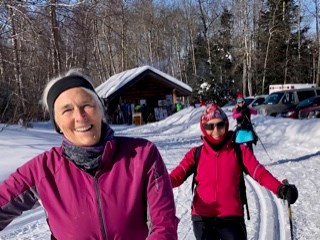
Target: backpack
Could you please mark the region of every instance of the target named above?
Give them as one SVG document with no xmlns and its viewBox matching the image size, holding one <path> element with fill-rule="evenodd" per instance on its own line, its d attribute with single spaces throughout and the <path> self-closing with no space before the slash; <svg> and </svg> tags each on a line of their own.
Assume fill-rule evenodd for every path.
<svg viewBox="0 0 320 240">
<path fill-rule="evenodd" d="M 246 206 L 247 219 L 250 220 L 250 217 L 248 204 L 246 192 L 246 187 L 244 178 L 244 174 L 248 174 L 247 168 L 244 166 L 242 156 L 242 152 L 239 144 L 233 144 L 236 153 L 237 159 L 242 171 L 240 178 L 240 182 L 239 186 L 240 190 L 240 196 L 242 204 Z M 193 173 L 192 186 L 192 193 L 193 193 L 195 185 L 195 178 L 197 173 L 197 169 L 201 151 L 203 145 L 201 145 L 197 147 L 196 148 L 194 156 L 194 160 L 195 164 L 191 171 L 189 175 Z"/>
</svg>

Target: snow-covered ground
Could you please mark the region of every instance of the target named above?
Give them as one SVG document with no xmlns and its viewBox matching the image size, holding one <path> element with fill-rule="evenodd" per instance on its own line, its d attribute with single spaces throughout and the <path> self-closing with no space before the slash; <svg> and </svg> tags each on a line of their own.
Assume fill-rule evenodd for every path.
<svg viewBox="0 0 320 240">
<path fill-rule="evenodd" d="M 299 191 L 299 197 L 296 203 L 291 206 L 293 226 L 294 239 L 308 240 L 312 239 L 316 240 L 320 239 L 320 208 L 319 204 L 320 172 L 320 119 L 302 120 L 297 120 L 257 116 L 253 116 L 253 121 L 260 140 L 254 150 L 258 158 L 275 176 L 281 180 L 285 178 L 296 185 Z M 201 144 L 200 137 L 199 119 L 202 108 L 187 108 L 169 117 L 163 121 L 142 126 L 127 126 L 113 125 L 116 135 L 144 137 L 156 143 L 170 172 L 173 169 L 191 147 Z M 250 177 L 246 177 L 249 206 L 251 220 L 246 221 L 249 239 L 260 240 L 284 240 L 290 239 L 290 229 L 287 205 L 255 182 Z M 45 150 L 55 145 L 60 145 L 61 137 L 47 124 L 36 124 L 33 128 L 26 129 L 19 126 L 13 126 L 5 128 L 0 133 L 0 178 L 1 182 L 20 165 Z M 50 233 L 47 226 L 43 209 L 38 208 L 25 213 L 14 221 L 4 230 L 0 234 L 0 239 L 32 239 L 37 240 L 50 239 Z M 180 219 L 178 232 L 180 240 L 194 240 L 190 218 L 191 192 L 191 176 L 183 185 L 174 190 L 177 211 L 177 215 Z M 235 121 L 230 118 L 231 112 L 226 110 L 230 123 L 230 129 L 234 129 Z"/>
</svg>

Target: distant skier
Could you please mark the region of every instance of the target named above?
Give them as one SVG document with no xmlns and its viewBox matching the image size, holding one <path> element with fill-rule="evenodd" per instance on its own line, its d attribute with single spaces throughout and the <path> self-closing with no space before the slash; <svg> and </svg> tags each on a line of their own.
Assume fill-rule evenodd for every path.
<svg viewBox="0 0 320 240">
<path fill-rule="evenodd" d="M 202 140 L 204 144 L 200 147 L 193 147 L 184 157 L 177 167 L 170 173 L 171 183 L 174 188 L 180 186 L 193 172 L 195 185 L 191 214 L 194 234 L 197 240 L 247 240 L 247 235 L 244 217 L 244 211 L 242 193 L 240 189 L 242 176 L 244 169 L 255 180 L 260 184 L 270 190 L 280 198 L 285 199 L 291 204 L 295 203 L 298 197 L 298 191 L 295 185 L 287 184 L 283 184 L 274 177 L 256 158 L 252 151 L 245 145 L 235 145 L 232 141 L 233 131 L 228 131 L 229 123 L 228 118 L 221 108 L 218 107 L 214 104 L 210 104 L 200 117 L 200 127 L 203 134 Z"/>
<path fill-rule="evenodd" d="M 233 110 L 232 115 L 233 118 L 237 120 L 237 127 L 235 131 L 235 135 L 234 135 L 236 144 L 237 143 L 243 143 L 247 145 L 252 152 L 253 150 L 253 143 L 256 144 L 257 140 L 257 136 L 253 129 L 253 127 L 251 121 L 251 115 L 254 114 L 252 115 L 258 114 L 256 110 L 248 107 L 242 94 L 238 94 L 236 98 L 236 106 Z"/>
</svg>

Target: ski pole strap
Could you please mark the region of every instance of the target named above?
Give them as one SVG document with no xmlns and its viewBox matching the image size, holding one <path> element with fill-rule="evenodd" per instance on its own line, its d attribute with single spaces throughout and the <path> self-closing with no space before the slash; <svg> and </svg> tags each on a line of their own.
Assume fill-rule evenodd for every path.
<svg viewBox="0 0 320 240">
<path fill-rule="evenodd" d="M 239 185 L 240 191 L 240 196 L 242 204 L 246 206 L 247 219 L 250 220 L 250 216 L 248 203 L 247 198 L 245 181 L 244 176 L 244 174 L 248 174 L 248 170 L 247 169 L 244 165 L 243 161 L 242 152 L 241 148 L 239 144 L 234 143 L 234 148 L 236 155 L 237 159 L 241 169 L 240 186 Z"/>
<path fill-rule="evenodd" d="M 194 162 L 195 162 L 192 172 L 193 173 L 192 184 L 191 189 L 192 187 L 192 194 L 193 194 L 196 183 L 195 180 L 197 173 L 197 169 L 200 156 L 201 150 L 203 145 L 199 145 L 201 146 L 196 147 L 194 155 Z"/>
</svg>

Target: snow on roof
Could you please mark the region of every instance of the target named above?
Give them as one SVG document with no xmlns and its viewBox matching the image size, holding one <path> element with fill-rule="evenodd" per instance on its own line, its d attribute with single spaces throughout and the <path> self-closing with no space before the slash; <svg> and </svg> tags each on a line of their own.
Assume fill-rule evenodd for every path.
<svg viewBox="0 0 320 240">
<path fill-rule="evenodd" d="M 104 98 L 106 98 L 114 93 L 120 89 L 132 80 L 134 79 L 142 73 L 148 70 L 150 70 L 164 78 L 177 85 L 191 92 L 192 92 L 192 88 L 188 85 L 169 75 L 150 66 L 147 65 L 145 66 L 135 68 L 116 74 L 111 77 L 106 81 L 97 87 L 95 89 L 99 97 Z"/>
</svg>

